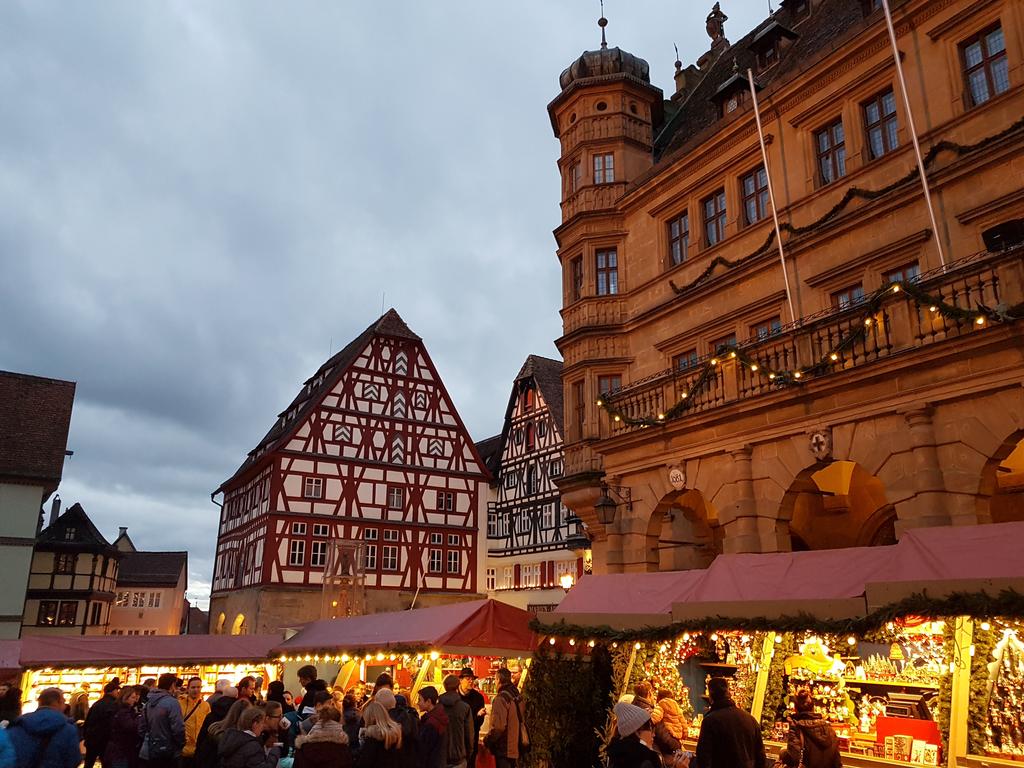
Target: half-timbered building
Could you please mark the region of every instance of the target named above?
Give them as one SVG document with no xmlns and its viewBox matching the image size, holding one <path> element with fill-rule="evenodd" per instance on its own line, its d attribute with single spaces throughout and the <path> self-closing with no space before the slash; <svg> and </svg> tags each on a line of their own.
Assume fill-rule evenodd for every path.
<svg viewBox="0 0 1024 768">
<path fill-rule="evenodd" d="M 481 548 L 489 476 L 419 336 L 391 309 L 315 372 L 238 469 L 215 493 L 223 496 L 211 599 L 211 631 L 225 633 L 265 632 L 321 617 L 427 605 L 475 596 L 483 591 Z"/>
<path fill-rule="evenodd" d="M 554 481 L 562 475 L 563 463 L 561 362 L 531 354 L 514 380 L 500 436 L 481 442 L 481 453 L 492 454 L 492 500 L 488 507 L 486 585 L 488 593 L 504 601 L 532 610 L 549 610 L 558 604 L 565 592 L 562 581 L 568 576 L 574 581 L 582 575 L 584 566 L 583 553 L 589 543 L 581 533 L 579 520 L 563 506 Z"/>
</svg>

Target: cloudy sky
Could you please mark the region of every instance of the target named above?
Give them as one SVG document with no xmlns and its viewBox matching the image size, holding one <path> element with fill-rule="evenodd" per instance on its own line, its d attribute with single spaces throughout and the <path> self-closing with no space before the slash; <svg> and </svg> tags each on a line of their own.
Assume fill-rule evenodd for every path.
<svg viewBox="0 0 1024 768">
<path fill-rule="evenodd" d="M 190 597 L 206 604 L 218 514 L 208 497 L 256 443 L 308 374 L 379 315 L 382 303 L 395 307 L 426 344 L 474 438 L 481 439 L 499 430 L 510 382 L 528 353 L 558 356 L 560 281 L 551 231 L 559 222 L 557 152 L 546 111 L 563 68 L 598 41 L 598 0 L 462 0 L 367 2 L 324 0 L 7 1 L 0 10 L 0 327 L 0 368 L 76 381 L 78 386 L 61 494 L 65 505 L 79 501 L 108 536 L 126 524 L 140 548 L 190 550 Z M 703 21 L 712 4 L 659 0 L 607 0 L 609 41 L 649 60 L 654 83 L 671 93 L 675 42 L 686 64 L 709 47 Z M 727 37 L 736 40 L 768 14 L 762 0 L 725 0 Z"/>
</svg>

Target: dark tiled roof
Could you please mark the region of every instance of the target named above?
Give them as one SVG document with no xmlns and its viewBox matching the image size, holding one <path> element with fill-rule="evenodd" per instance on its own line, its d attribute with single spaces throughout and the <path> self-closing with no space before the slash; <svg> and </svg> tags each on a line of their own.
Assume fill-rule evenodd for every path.
<svg viewBox="0 0 1024 768">
<path fill-rule="evenodd" d="M 176 586 L 183 570 L 187 569 L 187 551 L 156 552 L 137 551 L 123 553 L 120 562 L 117 581 L 118 586 Z"/>
<path fill-rule="evenodd" d="M 421 337 L 410 330 L 395 309 L 391 308 L 351 342 L 328 360 L 308 379 L 290 404 L 280 413 L 274 424 L 233 475 L 220 486 L 215 493 L 222 491 L 234 480 L 255 464 L 263 454 L 276 449 L 313 408 L 317 406 L 331 389 L 337 380 L 358 356 L 373 337 L 384 336 L 421 341 Z"/>
<path fill-rule="evenodd" d="M 496 481 L 499 473 L 503 442 L 501 433 L 476 443 L 476 449 L 486 467 L 490 473 L 492 478 L 492 482 Z"/>
<path fill-rule="evenodd" d="M 774 67 L 755 77 L 756 84 L 770 93 L 772 86 L 784 83 L 806 69 L 812 61 L 834 50 L 840 39 L 856 35 L 869 22 L 865 20 L 859 0 L 824 0 L 814 5 L 811 15 L 802 21 L 794 21 L 788 9 L 780 9 L 737 42 L 722 51 L 718 58 L 708 65 L 706 74 L 658 131 L 654 152 L 656 162 L 675 159 L 707 141 L 725 118 L 721 118 L 714 95 L 737 73 L 745 79 L 747 67 L 756 70 L 756 56 L 750 46 L 760 36 L 769 31 L 778 31 L 788 37 L 793 31 L 797 36 Z"/>
<path fill-rule="evenodd" d="M 43 529 L 38 536 L 36 545 L 37 549 L 50 550 L 102 551 L 107 550 L 113 553 L 119 553 L 105 538 L 93 523 L 79 503 L 75 503 L 56 519 L 53 524 Z M 74 528 L 73 538 L 68 538 L 66 533 L 69 528 Z"/>
<path fill-rule="evenodd" d="M 516 378 L 517 382 L 530 377 L 535 380 L 542 396 L 551 413 L 560 434 L 564 434 L 563 407 L 563 391 L 561 377 L 563 362 L 536 355 L 529 355 Z"/>
<path fill-rule="evenodd" d="M 49 487 L 56 487 L 61 478 L 76 384 L 71 382 L 0 371 L 0 477 L 42 481 Z"/>
</svg>

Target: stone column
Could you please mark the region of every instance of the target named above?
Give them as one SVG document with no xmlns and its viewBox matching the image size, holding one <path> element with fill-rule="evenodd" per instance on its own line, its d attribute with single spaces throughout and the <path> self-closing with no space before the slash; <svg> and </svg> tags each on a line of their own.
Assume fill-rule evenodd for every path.
<svg viewBox="0 0 1024 768">
<path fill-rule="evenodd" d="M 901 411 L 909 428 L 914 462 L 914 479 L 915 496 L 899 506 L 899 518 L 896 523 L 897 535 L 909 528 L 947 525 L 951 522 L 947 504 L 947 497 L 936 445 L 936 440 L 932 418 L 933 410 L 931 406 L 923 405 Z"/>
<path fill-rule="evenodd" d="M 719 511 L 719 519 L 725 533 L 723 548 L 726 553 L 761 552 L 761 539 L 758 522 L 758 513 L 752 475 L 752 446 L 745 445 L 729 452 L 732 458 L 734 471 L 732 489 L 733 502 L 725 509 Z"/>
<path fill-rule="evenodd" d="M 648 525 L 651 512 L 644 507 L 643 503 L 634 501 L 632 511 L 627 510 L 625 505 L 620 506 L 619 512 L 620 518 L 619 528 L 622 533 L 622 560 L 623 572 L 650 572 L 657 571 L 659 565 L 656 544 L 652 548 L 648 533 Z"/>
</svg>

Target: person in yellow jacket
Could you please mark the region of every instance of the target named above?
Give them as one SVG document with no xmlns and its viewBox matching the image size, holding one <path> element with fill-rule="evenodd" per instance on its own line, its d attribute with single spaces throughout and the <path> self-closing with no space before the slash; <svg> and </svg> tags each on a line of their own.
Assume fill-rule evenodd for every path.
<svg viewBox="0 0 1024 768">
<path fill-rule="evenodd" d="M 182 768 L 190 768 L 194 760 L 197 744 L 197 740 L 203 723 L 211 709 L 210 704 L 202 698 L 202 680 L 198 677 L 193 677 L 189 679 L 185 696 L 179 699 L 185 730 L 185 744 L 182 751 Z"/>
</svg>

